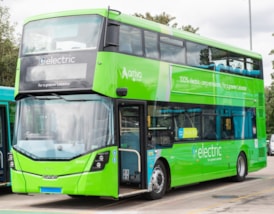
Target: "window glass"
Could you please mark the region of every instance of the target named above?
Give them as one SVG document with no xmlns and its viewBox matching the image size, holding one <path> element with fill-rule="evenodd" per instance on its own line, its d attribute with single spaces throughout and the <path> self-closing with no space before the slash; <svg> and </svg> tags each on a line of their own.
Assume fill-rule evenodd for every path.
<svg viewBox="0 0 274 214">
<path fill-rule="evenodd" d="M 120 52 L 132 54 L 137 55 L 143 55 L 142 40 L 142 34 L 141 29 L 125 25 L 121 25 L 120 27 L 119 46 L 119 50 Z"/>
<path fill-rule="evenodd" d="M 183 42 L 184 41 L 175 39 L 165 36 L 161 36 L 160 38 L 160 42 L 165 43 L 167 43 L 173 45 L 182 47 L 183 46 Z"/>
<path fill-rule="evenodd" d="M 146 57 L 153 58 L 159 58 L 158 43 L 158 39 L 157 33 L 150 32 L 148 31 L 144 31 L 145 45 L 145 53 Z"/>
<path fill-rule="evenodd" d="M 230 66 L 232 70 L 231 71 L 235 73 L 236 73 L 244 69 L 245 65 L 244 60 L 244 58 L 240 56 L 232 56 L 230 57 L 229 58 L 229 66 Z"/>
<path fill-rule="evenodd" d="M 173 39 L 169 37 L 161 36 L 160 39 L 160 47 L 161 59 L 173 62 L 180 64 L 185 64 L 185 49 L 183 45 L 183 41 L 181 40 Z"/>
<path fill-rule="evenodd" d="M 211 55 L 207 46 L 191 42 L 186 42 L 187 54 L 187 64 L 193 66 L 198 66 L 204 67 L 202 66 L 210 65 L 211 59 Z"/>
<path fill-rule="evenodd" d="M 250 58 L 246 58 L 246 67 L 247 71 L 246 72 L 248 76 L 258 77 L 262 77 L 262 73 L 260 69 L 259 61 L 257 60 L 252 59 Z"/>
<path fill-rule="evenodd" d="M 214 48 L 211 48 L 212 56 L 212 60 L 211 60 L 215 67 L 215 70 L 218 71 L 227 72 L 240 75 L 250 76 L 262 78 L 262 73 L 260 69 L 259 61 L 248 57 L 244 57 L 243 55 L 239 55 L 234 53 Z"/>
<path fill-rule="evenodd" d="M 209 108 L 203 109 L 202 122 L 202 130 L 201 134 L 202 139 L 209 140 L 216 140 L 217 138 L 216 121 L 216 112 L 215 108 L 211 107 L 207 107 Z"/>
<path fill-rule="evenodd" d="M 183 141 L 181 142 L 190 141 L 207 141 L 218 140 L 241 139 L 250 139 L 256 137 L 256 117 L 254 108 L 248 108 L 225 106 L 202 105 L 196 104 L 162 103 L 158 103 L 154 105 L 151 103 L 148 107 L 148 124 L 149 142 L 153 145 L 163 145 L 162 139 L 165 137 L 169 143 Z"/>
<path fill-rule="evenodd" d="M 108 145 L 113 144 L 113 123 L 112 125 L 113 111 L 111 100 L 95 95 L 63 95 L 65 96 L 32 97 L 21 99 L 17 109 L 17 124 L 14 144 L 15 148 L 27 155 L 35 159 L 70 159 L 88 152 Z"/>
<path fill-rule="evenodd" d="M 130 131 L 134 132 L 138 131 L 139 133 L 139 111 L 138 107 L 134 106 L 134 107 L 129 106 L 131 107 L 124 107 L 120 109 L 121 125 L 121 131 L 122 133 Z"/>
<path fill-rule="evenodd" d="M 227 64 L 227 53 L 226 51 L 214 48 L 210 48 L 211 52 L 211 60 L 212 64 L 214 64 L 216 72 L 217 71 L 223 71 L 223 70 Z"/>
<path fill-rule="evenodd" d="M 78 16 L 59 17 L 41 20 L 33 21 L 25 25 L 23 34 L 22 49 L 22 55 L 40 53 L 57 52 L 70 50 L 89 49 L 95 49 L 98 47 L 101 30 L 102 28 L 103 18 L 99 16 L 95 15 L 80 15 Z"/>
<path fill-rule="evenodd" d="M 255 60 L 249 57 L 217 48 L 212 47 L 194 42 L 181 40 L 171 36 L 163 35 L 159 35 L 159 33 L 143 30 L 144 34 L 144 41 L 142 44 L 142 30 L 131 26 L 121 25 L 120 28 L 119 47 L 119 51 L 128 54 L 144 56 L 148 58 L 158 59 L 169 62 L 184 65 L 186 64 L 193 67 L 229 73 L 239 75 L 243 75 L 258 78 L 263 78 L 260 61 L 259 60 Z M 143 49 L 145 54 L 143 55 Z M 144 48 L 142 46 L 144 43 Z"/>
</svg>

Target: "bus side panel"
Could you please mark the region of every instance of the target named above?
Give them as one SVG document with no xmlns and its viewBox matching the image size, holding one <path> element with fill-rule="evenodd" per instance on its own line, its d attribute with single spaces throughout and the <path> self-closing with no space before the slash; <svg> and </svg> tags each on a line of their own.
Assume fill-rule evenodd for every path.
<svg viewBox="0 0 274 214">
<path fill-rule="evenodd" d="M 188 142 L 174 144 L 172 149 L 163 150 L 162 154 L 168 161 L 170 165 L 171 177 L 171 187 L 174 187 L 193 183 L 235 175 L 236 173 L 236 151 L 239 150 L 240 145 L 237 147 L 234 142 L 228 142 L 206 142 L 186 143 Z"/>
<path fill-rule="evenodd" d="M 235 76 L 213 71 L 205 71 L 201 69 L 194 69 L 189 67 L 183 66 L 178 66 L 172 65 L 170 69 L 171 71 L 172 82 L 171 87 L 171 101 L 177 101 L 186 100 L 190 103 L 198 103 L 218 105 L 239 106 L 254 106 L 254 100 L 258 99 L 257 97 L 256 84 L 258 80 L 243 78 L 235 78 Z"/>
<path fill-rule="evenodd" d="M 257 170 L 265 166 L 265 161 L 258 162 L 260 152 L 261 148 L 258 148 L 256 139 L 252 139 L 250 140 L 233 140 L 214 142 L 178 143 L 174 144 L 172 148 L 159 150 L 157 151 L 157 155 L 153 155 L 153 151 L 148 152 L 148 170 L 152 171 L 152 166 L 159 157 L 166 159 L 170 167 L 171 179 L 171 187 L 181 186 L 193 183 L 234 176 L 237 174 L 236 167 L 238 155 L 243 151 L 246 156 L 249 171 Z"/>
<path fill-rule="evenodd" d="M 127 95 L 122 98 L 131 98 L 142 100 L 152 100 L 156 99 L 169 101 L 169 93 L 170 95 L 169 84 L 165 81 L 170 78 L 168 72 L 169 67 L 169 63 L 161 62 L 155 60 L 140 58 L 135 57 L 111 52 L 99 52 L 96 60 L 102 63 L 96 65 L 96 72 L 94 77 L 93 90 L 100 93 L 107 95 L 111 97 L 116 97 L 116 89 L 127 87 Z M 157 79 L 157 84 L 151 81 L 154 79 Z M 106 82 L 109 84 L 102 84 L 102 82 Z M 139 62 L 142 60 L 142 63 Z"/>
<path fill-rule="evenodd" d="M 266 152 L 267 154 L 266 147 L 266 140 L 259 139 L 256 139 L 246 142 L 249 143 L 251 149 L 249 151 L 247 159 L 248 163 L 248 172 L 254 172 L 259 170 L 267 166 L 267 159 Z"/>
</svg>

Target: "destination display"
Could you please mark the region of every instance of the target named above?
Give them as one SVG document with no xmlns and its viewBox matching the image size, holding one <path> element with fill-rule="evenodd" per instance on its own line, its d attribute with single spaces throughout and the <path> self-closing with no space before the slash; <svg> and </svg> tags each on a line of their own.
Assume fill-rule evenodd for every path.
<svg viewBox="0 0 274 214">
<path fill-rule="evenodd" d="M 22 92 L 32 90 L 39 90 L 39 91 L 56 89 L 61 90 L 66 90 L 71 88 L 76 89 L 90 89 L 92 85 L 95 66 L 95 51 L 73 51 L 66 53 L 58 53 L 47 55 L 26 56 L 22 58 L 21 64 L 20 81 L 20 85 L 19 89 L 21 93 Z"/>
</svg>

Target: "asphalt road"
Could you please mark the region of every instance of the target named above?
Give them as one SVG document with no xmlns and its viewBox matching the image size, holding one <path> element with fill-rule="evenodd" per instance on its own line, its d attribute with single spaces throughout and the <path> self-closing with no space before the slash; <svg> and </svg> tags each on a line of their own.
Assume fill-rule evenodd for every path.
<svg viewBox="0 0 274 214">
<path fill-rule="evenodd" d="M 23 195 L 11 193 L 8 189 L 0 190 L 0 214 L 24 214 L 28 213 L 35 214 L 95 214 L 100 213 L 108 214 L 112 213 L 149 214 L 159 213 L 178 214 L 199 214 L 232 213 L 243 214 L 241 213 L 256 214 L 261 213 L 263 214 L 274 213 L 274 157 L 268 157 L 268 167 L 255 173 L 250 173 L 244 182 L 237 183 L 229 181 L 225 179 L 201 183 L 185 187 L 175 189 L 167 193 L 162 200 L 149 201 L 140 196 L 133 197 L 119 200 L 113 200 L 102 198 L 90 197 L 74 198 L 64 195 L 49 195 L 37 194 Z"/>
</svg>

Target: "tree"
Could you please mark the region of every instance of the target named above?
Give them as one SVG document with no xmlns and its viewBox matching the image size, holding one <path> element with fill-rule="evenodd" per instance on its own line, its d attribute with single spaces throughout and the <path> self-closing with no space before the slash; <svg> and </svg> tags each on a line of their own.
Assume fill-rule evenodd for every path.
<svg viewBox="0 0 274 214">
<path fill-rule="evenodd" d="M 16 65 L 18 53 L 18 46 L 19 46 L 15 36 L 14 37 L 15 28 L 16 24 L 11 24 L 9 20 L 10 19 L 9 8 L 0 6 L 0 85 L 5 86 L 14 86 L 15 79 Z"/>
<path fill-rule="evenodd" d="M 269 87 L 265 87 L 266 110 L 266 130 L 267 134 L 271 134 L 274 133 L 274 96 L 273 98 L 274 92 L 273 94 L 274 89 L 274 85 L 273 84 Z"/>
<path fill-rule="evenodd" d="M 271 76 L 272 82 L 270 86 L 265 88 L 265 92 L 266 104 L 265 103 L 266 109 L 266 122 L 267 134 L 273 134 L 274 132 L 274 73 L 272 73 Z M 269 54 L 271 55 L 273 54 L 274 56 L 274 50 L 271 50 Z M 274 61 L 272 61 L 272 64 L 274 70 Z M 274 34 L 271 35 L 274 36 Z"/>
<path fill-rule="evenodd" d="M 178 27 L 178 23 L 174 23 L 172 24 L 170 23 L 176 19 L 176 18 L 169 15 L 164 12 L 162 14 L 153 16 L 148 12 L 144 15 L 139 13 L 135 13 L 134 16 L 135 16 L 152 21 L 176 28 L 182 30 L 190 32 L 195 33 L 200 29 L 198 28 L 194 28 L 190 25 L 189 25 Z"/>
<path fill-rule="evenodd" d="M 195 33 L 200 29 L 198 28 L 194 28 L 190 25 L 185 25 L 187 26 L 182 26 L 181 28 L 182 30 L 190 32 Z"/>
<path fill-rule="evenodd" d="M 265 87 L 265 100 L 266 118 L 266 133 L 269 134 L 273 134 L 274 132 L 274 81 L 274 73 L 272 73 L 271 76 L 272 82 L 270 86 L 269 87 Z M 269 54 L 271 55 L 274 54 L 274 50 L 271 50 Z M 274 61 L 272 61 L 272 66 L 274 70 Z M 274 34 L 271 35 L 274 36 Z"/>
<path fill-rule="evenodd" d="M 271 50 L 269 54 L 272 55 L 274 55 L 274 49 L 272 50 Z M 273 70 L 274 68 L 274 59 L 272 62 Z M 272 80 L 274 80 L 274 74 L 272 72 Z M 274 36 L 274 33 L 271 35 Z"/>
</svg>

